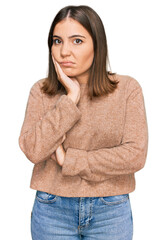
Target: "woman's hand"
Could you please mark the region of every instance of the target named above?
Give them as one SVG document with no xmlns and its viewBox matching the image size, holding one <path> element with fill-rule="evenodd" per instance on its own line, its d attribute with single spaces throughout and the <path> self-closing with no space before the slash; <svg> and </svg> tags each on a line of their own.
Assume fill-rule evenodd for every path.
<svg viewBox="0 0 167 240">
<path fill-rule="evenodd" d="M 76 95 L 80 95 L 80 85 L 78 81 L 77 81 L 75 77 L 73 77 L 69 78 L 63 71 L 58 63 L 54 58 L 52 54 L 52 59 L 54 64 L 56 73 L 57 73 L 58 79 L 64 86 L 67 92 L 67 94 L 78 96 Z"/>
<path fill-rule="evenodd" d="M 63 147 L 62 144 L 56 149 L 56 158 L 59 165 L 62 166 L 64 162 L 65 156 L 65 152 Z"/>
<path fill-rule="evenodd" d="M 65 157 L 65 152 L 63 147 L 62 144 L 61 144 L 51 156 L 51 159 L 55 161 L 61 166 L 63 165 Z"/>
</svg>

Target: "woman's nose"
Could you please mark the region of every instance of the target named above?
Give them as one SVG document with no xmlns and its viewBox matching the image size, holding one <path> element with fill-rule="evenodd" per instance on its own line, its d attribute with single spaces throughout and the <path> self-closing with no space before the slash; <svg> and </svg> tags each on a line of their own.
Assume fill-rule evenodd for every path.
<svg viewBox="0 0 167 240">
<path fill-rule="evenodd" d="M 71 54 L 71 52 L 70 45 L 67 43 L 63 43 L 61 47 L 60 53 L 63 57 Z"/>
</svg>

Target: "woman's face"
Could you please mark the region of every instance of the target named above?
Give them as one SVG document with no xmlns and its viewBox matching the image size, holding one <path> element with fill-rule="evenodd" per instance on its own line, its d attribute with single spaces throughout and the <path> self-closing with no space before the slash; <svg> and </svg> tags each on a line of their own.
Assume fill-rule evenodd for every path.
<svg viewBox="0 0 167 240">
<path fill-rule="evenodd" d="M 67 76 L 76 77 L 85 76 L 89 76 L 89 72 L 94 56 L 94 52 L 93 41 L 90 34 L 88 32 L 80 23 L 75 20 L 71 18 L 66 18 L 57 24 L 54 29 L 53 34 L 53 43 L 51 51 L 52 51 L 52 54 L 55 59 L 60 65 L 62 69 Z M 66 62 L 73 62 L 71 63 L 64 63 Z"/>
</svg>

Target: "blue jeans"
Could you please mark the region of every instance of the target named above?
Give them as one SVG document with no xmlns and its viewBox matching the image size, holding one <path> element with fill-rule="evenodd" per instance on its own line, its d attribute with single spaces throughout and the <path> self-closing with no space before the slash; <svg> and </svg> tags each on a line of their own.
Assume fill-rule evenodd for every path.
<svg viewBox="0 0 167 240">
<path fill-rule="evenodd" d="M 77 239 L 90 240 L 132 240 L 133 232 L 133 220 L 130 201 L 129 194 L 117 195 L 118 196 L 96 197 L 64 197 L 47 193 L 42 191 L 37 190 L 31 215 L 31 235 L 33 240 L 73 240 Z"/>
</svg>

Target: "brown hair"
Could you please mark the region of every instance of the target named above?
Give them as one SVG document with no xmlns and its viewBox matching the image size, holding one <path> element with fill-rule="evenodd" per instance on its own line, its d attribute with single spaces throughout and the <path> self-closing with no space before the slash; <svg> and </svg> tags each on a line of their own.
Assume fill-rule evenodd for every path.
<svg viewBox="0 0 167 240">
<path fill-rule="evenodd" d="M 62 90 L 65 91 L 65 88 L 58 79 L 55 69 L 51 54 L 51 49 L 53 42 L 53 33 L 55 25 L 67 17 L 67 16 L 77 21 L 88 31 L 91 36 L 93 40 L 94 48 L 94 58 L 90 70 L 90 74 L 88 82 L 89 93 L 90 99 L 94 96 L 99 96 L 111 93 L 117 88 L 118 81 L 114 80 L 113 76 L 117 74 L 106 70 L 107 60 L 109 64 L 107 45 L 107 41 L 105 32 L 103 24 L 100 18 L 96 12 L 91 8 L 87 6 L 83 5 L 77 6 L 70 5 L 63 8 L 58 12 L 53 21 L 51 25 L 48 37 L 49 57 L 48 75 L 43 84 L 41 90 L 48 95 L 53 96 L 58 92 Z"/>
</svg>

